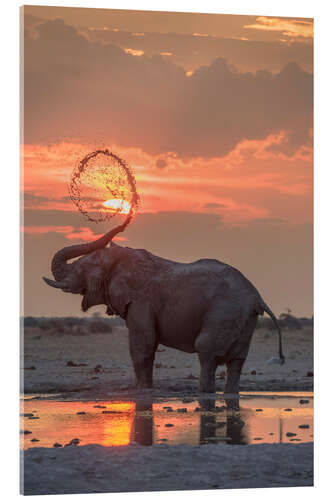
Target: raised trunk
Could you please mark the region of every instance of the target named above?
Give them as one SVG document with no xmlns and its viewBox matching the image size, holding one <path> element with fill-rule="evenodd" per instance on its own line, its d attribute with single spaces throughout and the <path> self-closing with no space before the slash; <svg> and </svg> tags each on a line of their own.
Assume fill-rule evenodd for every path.
<svg viewBox="0 0 333 500">
<path fill-rule="evenodd" d="M 103 248 L 109 243 L 116 234 L 123 231 L 132 218 L 132 214 L 130 213 L 123 224 L 113 229 L 98 239 L 92 242 L 66 247 L 58 251 L 53 257 L 51 267 L 52 273 L 56 281 L 62 281 L 66 276 L 68 268 L 67 260 L 90 253 L 95 250 Z"/>
</svg>

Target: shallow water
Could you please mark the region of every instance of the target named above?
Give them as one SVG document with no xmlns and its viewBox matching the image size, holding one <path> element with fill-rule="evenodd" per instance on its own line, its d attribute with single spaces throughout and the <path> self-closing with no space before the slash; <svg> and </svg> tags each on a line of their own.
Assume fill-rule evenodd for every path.
<svg viewBox="0 0 333 500">
<path fill-rule="evenodd" d="M 187 444 L 194 445 L 212 443 L 225 444 L 299 443 L 313 442 L 313 393 L 273 393 L 241 393 L 240 404 L 240 411 L 227 410 L 222 395 L 217 395 L 216 399 L 209 397 L 198 400 L 193 398 L 176 399 L 97 401 L 72 401 L 50 400 L 45 397 L 25 396 L 21 403 L 21 429 L 31 433 L 21 435 L 21 446 L 25 449 L 33 447 L 53 447 L 55 442 L 64 446 L 77 437 L 80 445 L 97 444 L 108 446 L 124 446 L 136 443 L 143 445 L 162 444 Z M 302 404 L 301 400 L 308 401 Z"/>
</svg>

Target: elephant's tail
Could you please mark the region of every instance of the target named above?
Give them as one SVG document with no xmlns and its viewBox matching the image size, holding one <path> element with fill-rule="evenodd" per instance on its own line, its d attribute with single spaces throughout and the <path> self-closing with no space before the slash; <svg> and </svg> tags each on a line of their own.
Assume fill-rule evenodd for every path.
<svg viewBox="0 0 333 500">
<path fill-rule="evenodd" d="M 272 318 L 273 322 L 277 329 L 279 337 L 279 361 L 282 366 L 285 362 L 285 357 L 282 350 L 282 336 L 280 327 L 277 319 L 273 312 L 271 310 L 263 300 L 261 298 L 261 305 L 262 307 L 264 312 L 265 312 Z"/>
</svg>

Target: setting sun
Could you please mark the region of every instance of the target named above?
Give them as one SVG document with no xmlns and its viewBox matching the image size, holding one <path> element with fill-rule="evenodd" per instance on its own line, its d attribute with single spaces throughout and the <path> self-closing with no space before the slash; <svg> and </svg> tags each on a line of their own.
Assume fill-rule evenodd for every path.
<svg viewBox="0 0 333 500">
<path fill-rule="evenodd" d="M 128 201 L 120 199 L 109 199 L 103 203 L 103 206 L 107 208 L 111 209 L 115 211 L 119 211 L 119 213 L 124 214 L 128 214 L 130 210 L 130 204 Z"/>
</svg>

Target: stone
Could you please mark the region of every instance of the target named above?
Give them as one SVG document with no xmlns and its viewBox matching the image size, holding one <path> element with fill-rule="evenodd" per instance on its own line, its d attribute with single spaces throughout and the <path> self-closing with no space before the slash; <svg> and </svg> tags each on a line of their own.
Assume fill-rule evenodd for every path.
<svg viewBox="0 0 333 500">
<path fill-rule="evenodd" d="M 104 405 L 94 405 L 94 408 L 101 408 L 102 409 L 107 407 Z"/>
<path fill-rule="evenodd" d="M 303 399 L 302 398 L 299 402 L 300 404 L 304 404 L 309 403 L 309 400 Z"/>
<path fill-rule="evenodd" d="M 255 412 L 261 412 L 264 410 L 260 408 L 255 410 L 257 411 Z"/>
<path fill-rule="evenodd" d="M 31 442 L 39 442 L 39 439 L 35 438 L 33 438 L 32 437 Z"/>
<path fill-rule="evenodd" d="M 164 425 L 166 426 L 164 427 L 173 427 L 174 425 L 175 424 L 168 423 Z"/>
<path fill-rule="evenodd" d="M 298 435 L 295 433 L 291 432 L 287 432 L 286 435 L 288 437 L 292 437 Z"/>
<path fill-rule="evenodd" d="M 292 411 L 292 409 L 291 408 L 288 408 L 284 409 L 284 411 Z"/>
<path fill-rule="evenodd" d="M 57 442 L 53 444 L 53 447 L 58 448 L 62 447 L 62 444 L 61 444 Z"/>
<path fill-rule="evenodd" d="M 310 428 L 310 425 L 306 424 L 302 424 L 298 426 L 298 427 L 302 429 L 306 429 Z"/>
<path fill-rule="evenodd" d="M 177 412 L 183 413 L 187 412 L 187 408 L 179 408 L 178 407 Z"/>
<path fill-rule="evenodd" d="M 71 440 L 68 444 L 70 446 L 77 446 L 79 444 L 80 440 L 79 438 L 75 438 Z"/>
<path fill-rule="evenodd" d="M 83 411 L 79 411 L 81 412 L 77 412 L 77 415 L 84 415 L 87 413 Z"/>
</svg>

